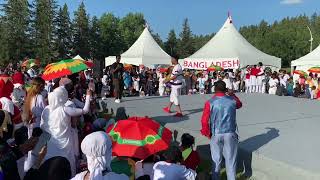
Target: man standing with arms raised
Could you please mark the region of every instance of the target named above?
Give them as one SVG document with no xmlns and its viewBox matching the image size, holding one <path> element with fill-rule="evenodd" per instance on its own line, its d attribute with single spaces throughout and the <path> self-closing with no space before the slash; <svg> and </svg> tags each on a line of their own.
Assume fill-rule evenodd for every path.
<svg viewBox="0 0 320 180">
<path fill-rule="evenodd" d="M 123 72 L 123 65 L 124 64 L 120 63 L 121 57 L 119 54 L 117 57 L 116 55 L 116 62 L 111 65 L 112 80 L 113 84 L 114 92 L 115 101 L 116 103 L 120 103 L 122 94 L 123 82 L 123 76 L 122 78 Z"/>
<path fill-rule="evenodd" d="M 177 117 L 183 117 L 180 105 L 179 98 L 181 91 L 183 75 L 182 67 L 181 66 L 178 62 L 178 57 L 175 56 L 171 58 L 171 62 L 174 67 L 173 68 L 171 75 L 169 79 L 165 80 L 165 82 L 169 82 L 171 85 L 170 103 L 169 104 L 167 107 L 163 108 L 164 111 L 168 113 L 171 113 L 171 107 L 174 103 L 177 109 L 177 113 L 174 115 Z"/>
<path fill-rule="evenodd" d="M 236 117 L 236 109 L 243 107 L 241 102 L 231 91 L 227 92 L 226 83 L 220 80 L 215 83 L 215 95 L 209 100 L 205 104 L 202 116 L 201 123 L 202 125 L 201 134 L 211 139 L 210 146 L 213 163 L 213 169 L 212 175 L 214 180 L 219 180 L 220 171 L 221 167 L 222 158 L 224 156 L 227 175 L 228 180 L 236 180 L 236 168 L 237 160 L 236 162 L 238 147 L 238 136 L 236 132 L 237 128 Z"/>
</svg>

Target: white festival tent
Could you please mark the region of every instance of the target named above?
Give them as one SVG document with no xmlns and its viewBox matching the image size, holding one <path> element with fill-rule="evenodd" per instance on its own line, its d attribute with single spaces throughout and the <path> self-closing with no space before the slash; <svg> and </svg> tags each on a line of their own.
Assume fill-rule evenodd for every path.
<svg viewBox="0 0 320 180">
<path fill-rule="evenodd" d="M 277 57 L 269 55 L 259 50 L 249 43 L 237 30 L 233 24 L 231 16 L 229 16 L 223 26 L 213 38 L 199 50 L 189 57 L 184 59 L 183 64 L 184 68 L 195 69 L 204 69 L 208 68 L 212 64 L 221 66 L 226 69 L 235 69 L 244 67 L 248 65 L 253 65 L 262 62 L 265 66 L 269 66 L 274 69 L 281 69 L 281 59 Z"/>
<path fill-rule="evenodd" d="M 306 72 L 308 72 L 308 69 L 315 66 L 320 66 L 320 44 L 318 47 L 308 54 L 298 59 L 291 62 L 291 66 L 292 70 L 302 70 Z"/>
<path fill-rule="evenodd" d="M 79 55 L 78 55 L 73 58 L 74 59 L 85 60 Z"/>
<path fill-rule="evenodd" d="M 149 67 L 154 67 L 154 65 L 163 64 L 171 64 L 171 58 L 157 43 L 152 36 L 148 29 L 148 27 L 146 27 L 142 33 L 132 46 L 125 52 L 121 55 L 121 62 L 124 63 L 135 65 L 137 66 L 142 65 Z M 115 61 L 116 60 L 115 56 L 110 56 L 105 58 L 105 66 L 107 66 L 112 65 Z"/>
</svg>

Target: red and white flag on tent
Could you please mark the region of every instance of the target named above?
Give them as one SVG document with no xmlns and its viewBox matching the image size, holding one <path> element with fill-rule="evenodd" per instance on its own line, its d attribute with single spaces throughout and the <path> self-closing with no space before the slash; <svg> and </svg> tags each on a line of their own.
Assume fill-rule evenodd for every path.
<svg viewBox="0 0 320 180">
<path fill-rule="evenodd" d="M 232 13 L 228 12 L 228 17 L 230 21 L 230 25 L 231 24 L 233 23 L 232 19 L 231 14 Z"/>
</svg>

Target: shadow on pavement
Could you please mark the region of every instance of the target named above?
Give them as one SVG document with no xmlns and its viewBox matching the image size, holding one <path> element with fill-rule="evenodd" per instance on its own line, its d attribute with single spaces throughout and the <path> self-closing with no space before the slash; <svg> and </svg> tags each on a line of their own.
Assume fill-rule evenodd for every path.
<svg viewBox="0 0 320 180">
<path fill-rule="evenodd" d="M 274 128 L 268 128 L 270 127 L 266 128 L 268 131 L 264 133 L 251 137 L 239 143 L 238 162 L 238 169 L 242 170 L 247 178 L 252 176 L 252 165 L 251 167 L 252 161 L 252 153 L 258 150 L 258 149 L 272 141 L 274 139 L 280 136 L 279 131 L 278 129 Z"/>
<path fill-rule="evenodd" d="M 239 144 L 237 165 L 238 171 L 243 173 L 245 177 L 250 178 L 252 175 L 252 165 L 251 167 L 252 159 L 252 153 L 270 142 L 274 139 L 280 136 L 279 131 L 278 129 L 274 128 L 266 128 L 268 131 L 264 133 L 251 137 L 245 140 L 240 142 Z M 210 160 L 211 162 L 211 155 L 210 146 L 209 144 L 207 145 L 203 145 L 197 146 L 196 151 L 200 154 L 201 158 Z"/>
</svg>

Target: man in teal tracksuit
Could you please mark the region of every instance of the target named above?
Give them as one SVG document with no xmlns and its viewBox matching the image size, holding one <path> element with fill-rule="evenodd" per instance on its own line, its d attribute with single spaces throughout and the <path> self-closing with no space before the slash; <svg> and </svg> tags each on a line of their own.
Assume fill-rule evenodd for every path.
<svg viewBox="0 0 320 180">
<path fill-rule="evenodd" d="M 226 83 L 220 80 L 215 83 L 215 95 L 209 100 L 205 104 L 201 121 L 202 127 L 201 134 L 211 139 L 210 146 L 213 163 L 213 174 L 212 176 L 214 180 L 218 180 L 221 178 L 219 176 L 221 167 L 222 157 L 223 156 L 225 160 L 227 174 L 228 180 L 235 180 L 236 176 L 236 162 L 238 146 L 238 136 L 236 132 L 237 128 L 236 117 L 236 110 L 242 107 L 241 101 L 232 93 L 227 92 Z"/>
</svg>

